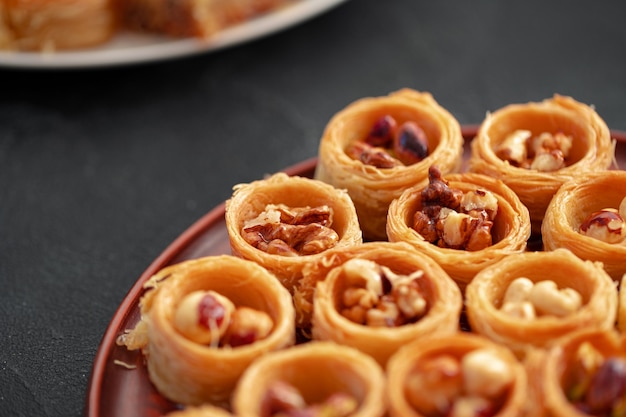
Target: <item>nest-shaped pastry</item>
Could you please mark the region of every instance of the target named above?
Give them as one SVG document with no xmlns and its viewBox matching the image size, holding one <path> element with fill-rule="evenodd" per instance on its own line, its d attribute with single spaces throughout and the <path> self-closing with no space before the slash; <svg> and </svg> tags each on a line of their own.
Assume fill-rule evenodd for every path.
<svg viewBox="0 0 626 417">
<path fill-rule="evenodd" d="M 436 336 L 408 344 L 399 350 L 390 358 L 387 368 L 387 396 L 390 417 L 448 416 L 453 407 L 471 409 L 472 413 L 457 415 L 481 415 L 480 410 L 486 411 L 488 415 L 500 417 L 508 416 L 513 417 L 523 415 L 527 399 L 527 375 L 523 366 L 507 348 L 478 335 L 460 332 L 452 335 Z M 476 403 L 476 398 L 481 398 L 486 401 Z"/>
<path fill-rule="evenodd" d="M 386 240 L 386 218 L 388 206 L 393 199 L 398 197 L 403 190 L 419 182 L 426 180 L 428 169 L 432 164 L 437 164 L 444 173 L 458 171 L 462 165 L 463 139 L 458 121 L 445 109 L 436 102 L 430 93 L 416 91 L 409 89 L 402 89 L 387 96 L 364 98 L 352 103 L 335 115 L 327 125 L 320 143 L 315 177 L 338 188 L 347 190 L 356 207 L 365 240 Z M 381 168 L 368 164 L 348 155 L 348 148 L 354 144 L 363 141 L 370 133 L 374 125 L 385 116 L 391 116 L 398 125 L 408 122 L 416 122 L 424 133 L 427 149 L 427 153 L 421 161 L 406 165 L 404 164 L 388 168 Z"/>
<path fill-rule="evenodd" d="M 557 192 L 547 209 L 542 226 L 542 238 L 545 250 L 553 250 L 559 248 L 566 248 L 582 259 L 601 262 L 607 272 L 615 281 L 619 281 L 626 272 L 626 241 L 610 243 L 581 233 L 581 227 L 592 214 L 607 208 L 618 209 L 621 203 L 626 197 L 626 171 L 601 171 L 582 174 L 576 178 L 565 183 Z"/>
<path fill-rule="evenodd" d="M 481 249 L 475 250 L 459 249 L 452 247 L 442 247 L 425 239 L 413 226 L 416 213 L 424 209 L 422 192 L 429 186 L 424 184 L 405 190 L 400 197 L 392 202 L 389 209 L 387 225 L 387 232 L 390 241 L 407 243 L 437 261 L 463 291 L 476 274 L 488 266 L 512 254 L 525 251 L 531 232 L 529 214 L 527 209 L 512 190 L 502 181 L 479 174 L 469 173 L 444 175 L 443 179 L 450 189 L 468 193 L 483 190 L 490 192 L 497 202 L 497 211 L 490 231 L 491 237 L 491 244 Z"/>
<path fill-rule="evenodd" d="M 529 381 L 536 394 L 531 400 L 534 404 L 534 415 L 574 417 L 583 417 L 591 415 L 619 415 L 619 410 L 623 409 L 623 396 L 619 394 L 625 382 L 626 352 L 626 341 L 623 336 L 612 330 L 585 329 L 575 332 L 562 339 L 548 351 L 536 351 L 534 368 L 536 371 Z M 611 414 L 616 409 L 617 413 Z"/>
<path fill-rule="evenodd" d="M 148 290 L 141 301 L 141 320 L 132 332 L 123 336 L 119 342 L 131 349 L 141 348 L 146 357 L 150 380 L 162 395 L 172 401 L 188 405 L 208 403 L 221 406 L 228 403 L 231 394 L 240 376 L 252 361 L 267 352 L 288 347 L 295 343 L 295 313 L 290 294 L 276 279 L 273 275 L 256 263 L 228 255 L 221 255 L 186 261 L 162 269 L 147 284 Z M 183 334 L 175 322 L 177 312 L 186 296 L 198 291 L 213 291 L 228 299 L 237 308 L 245 307 L 265 313 L 272 321 L 271 331 L 263 338 L 237 347 L 211 345 L 192 340 Z"/>
<path fill-rule="evenodd" d="M 528 207 L 533 225 L 533 233 L 539 233 L 545 211 L 552 197 L 563 183 L 584 173 L 609 168 L 614 158 L 614 145 L 607 125 L 592 107 L 565 96 L 556 95 L 543 101 L 508 105 L 492 113 L 488 113 L 480 126 L 476 137 L 472 140 L 469 170 L 501 179 L 517 193 L 523 203 Z M 525 129 L 532 136 L 537 136 L 543 133 L 562 134 L 570 138 L 572 142 L 568 145 L 567 156 L 563 162 L 565 166 L 557 170 L 547 171 L 526 168 L 511 162 L 498 153 L 507 138 L 513 133 Z"/>
<path fill-rule="evenodd" d="M 454 282 L 436 262 L 402 243 L 370 242 L 356 247 L 333 251 L 312 268 L 310 278 L 315 274 L 320 279 L 315 289 L 312 318 L 312 336 L 314 340 L 324 340 L 354 347 L 374 358 L 383 366 L 394 352 L 404 344 L 434 334 L 449 334 L 457 331 L 463 302 L 460 291 Z M 372 288 L 373 281 L 382 278 L 383 291 L 375 295 L 373 304 L 362 310 L 363 303 L 377 291 Z M 378 267 L 387 267 L 396 277 L 378 275 Z M 359 277 L 355 278 L 353 265 L 358 265 L 359 271 Z M 375 267 L 376 275 L 370 276 L 370 265 Z M 374 261 L 357 264 L 354 260 Z M 351 265 L 352 269 L 344 269 L 345 265 Z M 362 280 L 362 275 L 369 278 Z M 368 288 L 367 293 L 361 288 Z"/>
<path fill-rule="evenodd" d="M 274 402 L 274 398 L 286 398 L 279 392 L 296 392 L 306 405 L 325 404 L 332 407 L 333 402 L 337 405 L 352 402 L 352 409 L 349 415 L 353 417 L 380 417 L 385 414 L 386 406 L 384 399 L 385 378 L 382 368 L 370 357 L 353 348 L 326 342 L 310 342 L 285 350 L 271 353 L 259 358 L 247 370 L 242 377 L 233 396 L 233 411 L 239 417 L 267 417 L 271 415 L 268 410 Z M 315 415 L 338 415 L 332 413 Z"/>
<path fill-rule="evenodd" d="M 509 256 L 481 271 L 466 288 L 466 313 L 472 330 L 512 349 L 518 356 L 524 357 L 530 349 L 548 347 L 560 338 L 580 329 L 587 328 L 609 329 L 614 326 L 617 313 L 617 293 L 616 286 L 600 264 L 581 260 L 564 248 L 549 252 L 529 252 Z M 510 314 L 505 307 L 505 298 L 511 284 L 519 278 L 527 278 L 535 287 L 542 280 L 541 288 L 536 288 L 537 293 L 529 298 L 525 289 L 518 287 L 514 292 L 515 297 L 510 300 L 521 303 L 527 301 L 533 302 L 533 309 L 544 310 L 542 314 L 528 315 L 526 310 L 515 310 L 515 314 Z M 545 284 L 550 281 L 554 284 Z M 579 295 L 573 294 L 573 290 Z"/>
<path fill-rule="evenodd" d="M 328 184 L 312 179 L 278 173 L 265 179 L 235 186 L 233 196 L 226 201 L 225 218 L 232 254 L 255 262 L 272 272 L 290 292 L 302 276 L 302 268 L 307 264 L 315 261 L 326 249 L 353 246 L 362 242 L 362 235 L 354 205 L 345 191 L 337 189 Z M 244 236 L 247 225 L 253 227 L 256 219 L 270 207 L 280 205 L 287 209 L 311 209 L 310 215 L 303 213 L 310 218 L 303 221 L 291 230 L 289 225 L 277 224 L 269 230 L 270 234 L 274 231 L 278 241 L 286 242 L 291 239 L 293 247 L 305 244 L 310 245 L 317 251 L 295 253 L 281 252 L 282 247 L 269 244 L 268 233 L 264 232 L 258 235 L 261 244 L 266 244 L 267 248 L 254 245 Z M 326 228 L 320 232 L 317 209 L 322 207 L 326 209 Z M 333 234 L 333 241 L 326 232 Z M 311 230 L 304 228 L 314 226 Z M 283 232 L 284 236 L 279 236 Z"/>
</svg>

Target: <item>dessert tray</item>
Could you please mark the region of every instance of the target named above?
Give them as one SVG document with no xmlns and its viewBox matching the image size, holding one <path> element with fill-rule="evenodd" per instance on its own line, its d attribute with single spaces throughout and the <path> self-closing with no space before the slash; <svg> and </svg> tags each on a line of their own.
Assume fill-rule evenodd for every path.
<svg viewBox="0 0 626 417">
<path fill-rule="evenodd" d="M 115 415 L 160 416 L 180 407 L 160 395 L 149 380 L 143 357 L 140 351 L 130 351 L 116 344 L 116 338 L 126 330 L 133 328 L 140 319 L 139 302 L 144 292 L 144 283 L 163 267 L 187 260 L 210 255 L 231 254 L 225 219 L 225 203 L 222 203 L 206 214 L 184 232 L 166 248 L 160 256 L 153 261 L 132 287 L 118 308 L 105 333 L 95 359 L 88 389 L 85 415 L 92 417 Z M 626 132 L 611 131 L 611 135 L 616 141 L 615 164 L 622 169 L 626 166 Z M 313 177 L 318 158 L 310 158 L 284 170 L 287 174 L 308 177 Z M 469 154 L 469 144 L 477 131 L 477 126 L 463 126 L 462 131 L 465 142 L 465 161 Z"/>
</svg>

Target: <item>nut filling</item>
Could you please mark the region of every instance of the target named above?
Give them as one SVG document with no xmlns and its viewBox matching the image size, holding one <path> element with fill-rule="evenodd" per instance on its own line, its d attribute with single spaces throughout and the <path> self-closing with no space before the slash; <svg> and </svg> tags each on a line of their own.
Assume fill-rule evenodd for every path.
<svg viewBox="0 0 626 417">
<path fill-rule="evenodd" d="M 584 235 L 611 244 L 626 244 L 626 196 L 620 203 L 619 209 L 611 208 L 605 208 L 599 211 L 592 213 L 580 226 L 579 232 Z"/>
<path fill-rule="evenodd" d="M 346 287 L 340 297 L 338 308 L 340 314 L 355 323 L 375 327 L 394 327 L 416 322 L 428 312 L 428 303 L 417 281 L 424 276 L 424 272 L 420 270 L 408 275 L 400 275 L 395 273 L 388 268 L 380 265 L 373 261 L 362 259 L 352 259 L 343 264 L 341 273 L 344 275 Z"/>
<path fill-rule="evenodd" d="M 524 277 L 520 277 L 512 281 L 508 287 L 505 293 L 500 310 L 505 313 L 513 317 L 524 319 L 533 319 L 544 316 L 565 317 L 578 311 L 582 306 L 582 297 L 579 292 L 571 288 L 558 288 L 556 282 L 549 280 L 544 280 L 535 283 L 529 279 Z"/>
<path fill-rule="evenodd" d="M 514 378 L 513 373 L 509 365 L 489 348 L 475 350 L 467 353 L 460 359 L 451 355 L 443 354 L 430 358 L 417 366 L 408 376 L 405 389 L 407 400 L 420 414 L 431 417 L 445 416 L 450 417 L 473 416 L 489 417 L 498 413 L 506 399 Z"/>
<path fill-rule="evenodd" d="M 429 169 L 429 185 L 421 191 L 421 198 L 422 208 L 414 213 L 412 228 L 427 241 L 440 247 L 473 251 L 481 250 L 492 245 L 493 241 L 491 230 L 493 226 L 493 222 L 498 212 L 498 202 L 495 196 L 489 191 L 480 189 L 464 192 L 458 189 L 450 188 L 447 181 L 442 178 L 441 171 L 432 165 Z"/>
<path fill-rule="evenodd" d="M 570 372 L 570 385 L 565 387 L 565 393 L 569 401 L 578 409 L 585 414 L 603 417 L 621 417 L 626 416 L 626 358 L 619 356 L 611 356 L 605 357 L 588 342 L 584 342 L 578 348 L 573 366 Z"/>
<path fill-rule="evenodd" d="M 216 348 L 221 347 L 236 347 L 251 344 L 268 336 L 274 325 L 272 318 L 265 312 L 242 306 L 237 308 L 229 299 L 214 291 L 203 291 L 199 290 L 186 295 L 180 302 L 174 313 L 174 328 L 189 340 Z"/>
<path fill-rule="evenodd" d="M 262 402 L 260 416 L 263 417 L 347 417 L 357 410 L 358 406 L 357 400 L 352 396 L 346 393 L 339 392 L 332 394 L 323 401 L 308 405 L 304 398 L 297 388 L 285 382 L 279 381 L 275 381 L 268 389 Z"/>
<path fill-rule="evenodd" d="M 286 256 L 299 256 L 317 254 L 335 246 L 339 240 L 337 232 L 331 228 L 333 220 L 333 209 L 328 206 L 291 208 L 282 204 L 276 205 L 270 204 L 256 218 L 246 221 L 241 234 L 247 242 L 258 249 L 271 254 Z"/>
<path fill-rule="evenodd" d="M 366 137 L 348 146 L 345 153 L 353 159 L 360 161 L 364 164 L 373 166 L 380 169 L 384 169 L 411 165 L 421 161 L 429 155 L 428 146 L 428 139 L 425 133 L 417 123 L 412 121 L 406 121 L 400 125 L 392 116 L 386 115 L 377 120 Z"/>
<path fill-rule="evenodd" d="M 503 160 L 508 162 L 512 165 L 517 167 L 545 172 L 549 172 L 556 171 L 567 166 L 569 154 L 573 143 L 573 138 L 560 132 L 552 133 L 544 132 L 534 137 L 531 131 L 519 129 L 513 132 L 508 135 L 496 150 L 496 155 Z"/>
</svg>

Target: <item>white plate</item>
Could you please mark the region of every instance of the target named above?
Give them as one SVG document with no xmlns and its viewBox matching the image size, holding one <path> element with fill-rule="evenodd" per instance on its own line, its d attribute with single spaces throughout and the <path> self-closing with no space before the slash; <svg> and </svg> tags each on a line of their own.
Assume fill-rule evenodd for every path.
<svg viewBox="0 0 626 417">
<path fill-rule="evenodd" d="M 166 37 L 131 33 L 120 33 L 109 42 L 97 47 L 72 51 L 51 53 L 0 51 L 0 67 L 44 69 L 60 69 L 98 67 L 124 65 L 169 59 L 216 51 L 278 32 L 321 14 L 346 0 L 299 0 L 295 4 L 222 31 L 206 41 L 195 39 L 175 39 Z"/>
</svg>

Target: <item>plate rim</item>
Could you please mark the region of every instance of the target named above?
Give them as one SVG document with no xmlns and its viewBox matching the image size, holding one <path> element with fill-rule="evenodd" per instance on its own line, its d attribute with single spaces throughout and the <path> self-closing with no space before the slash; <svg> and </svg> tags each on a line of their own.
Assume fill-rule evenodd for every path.
<svg viewBox="0 0 626 417">
<path fill-rule="evenodd" d="M 143 45 L 115 48 L 115 43 L 130 33 L 123 30 L 119 31 L 111 40 L 101 45 L 89 48 L 48 53 L 42 52 L 0 51 L 0 68 L 27 69 L 36 70 L 100 68 L 106 67 L 132 65 L 150 62 L 156 62 L 214 52 L 239 45 L 277 33 L 316 17 L 349 0 L 296 0 L 295 3 L 242 23 L 226 28 L 207 40 L 188 38 L 179 39 L 156 35 L 134 33 L 131 35 L 143 38 L 149 43 Z"/>
<path fill-rule="evenodd" d="M 216 206 L 193 223 L 185 230 L 161 252 L 159 256 L 152 261 L 147 268 L 133 284 L 115 311 L 103 334 L 101 341 L 98 346 L 93 363 L 88 383 L 86 401 L 85 415 L 89 417 L 100 417 L 99 408 L 106 366 L 115 344 L 121 326 L 131 313 L 133 306 L 137 304 L 143 293 L 145 282 L 173 259 L 218 221 L 223 220 L 226 202 L 224 201 Z M 313 170 L 317 162 L 318 157 L 314 156 L 299 162 L 280 171 L 292 175 Z M 460 127 L 464 138 L 475 136 L 480 125 L 472 124 Z M 610 130 L 611 137 L 620 142 L 626 144 L 626 131 Z"/>
</svg>

